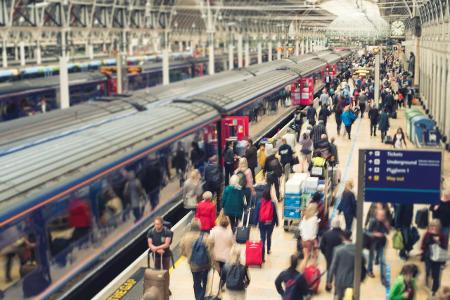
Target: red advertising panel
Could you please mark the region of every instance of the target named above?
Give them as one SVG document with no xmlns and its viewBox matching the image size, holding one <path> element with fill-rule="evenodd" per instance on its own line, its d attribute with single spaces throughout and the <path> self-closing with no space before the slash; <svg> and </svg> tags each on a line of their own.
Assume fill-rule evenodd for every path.
<svg viewBox="0 0 450 300">
<path fill-rule="evenodd" d="M 314 96 L 314 79 L 310 77 L 306 77 L 308 78 L 301 78 L 300 81 L 299 85 L 300 89 L 300 105 L 309 105 L 313 102 Z"/>
<path fill-rule="evenodd" d="M 248 138 L 249 134 L 249 120 L 248 116 L 228 116 L 223 118 L 222 119 L 221 124 L 222 130 L 221 134 L 222 140 L 222 149 L 223 149 L 227 140 L 232 140 L 239 141 Z"/>
</svg>

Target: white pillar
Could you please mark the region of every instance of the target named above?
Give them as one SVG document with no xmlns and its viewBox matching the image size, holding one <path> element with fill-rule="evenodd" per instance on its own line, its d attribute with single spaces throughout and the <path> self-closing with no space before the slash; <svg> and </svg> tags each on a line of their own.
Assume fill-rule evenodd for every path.
<svg viewBox="0 0 450 300">
<path fill-rule="evenodd" d="M 379 106 L 380 88 L 380 54 L 379 54 L 375 56 L 375 85 L 374 92 L 375 92 L 374 96 L 374 100 L 377 106 Z"/>
<path fill-rule="evenodd" d="M 238 36 L 238 68 L 242 68 L 243 64 L 243 38 L 241 34 L 239 35 Z"/>
<path fill-rule="evenodd" d="M 305 45 L 306 41 L 304 38 L 301 42 L 300 47 L 301 45 L 301 55 L 305 54 Z"/>
<path fill-rule="evenodd" d="M 249 44 L 248 40 L 245 44 L 245 65 L 247 68 L 250 64 L 250 57 L 249 48 Z"/>
<path fill-rule="evenodd" d="M 228 46 L 228 56 L 229 70 L 233 70 L 234 68 L 234 61 L 233 44 L 230 42 Z"/>
<path fill-rule="evenodd" d="M 169 51 L 167 47 L 166 46 L 163 50 L 163 85 L 167 85 L 170 83 L 169 70 Z"/>
<path fill-rule="evenodd" d="M 214 39 L 211 35 L 208 48 L 208 57 L 209 61 L 208 68 L 208 74 L 211 75 L 215 74 L 215 65 L 214 46 Z"/>
<path fill-rule="evenodd" d="M 299 40 L 297 39 L 296 38 L 295 45 L 295 56 L 298 56 L 300 53 L 300 49 L 298 48 L 300 48 L 299 44 Z"/>
<path fill-rule="evenodd" d="M 262 63 L 262 46 L 261 42 L 258 42 L 257 47 L 257 63 L 260 64 Z"/>
<path fill-rule="evenodd" d="M 3 40 L 2 47 L 2 64 L 3 68 L 7 68 L 8 67 L 7 50 L 7 44 L 5 40 Z"/>
<path fill-rule="evenodd" d="M 116 62 L 117 86 L 117 94 L 122 94 L 124 93 L 123 78 L 125 76 L 127 76 L 127 74 L 123 74 L 124 69 L 123 66 L 123 57 L 120 53 L 120 51 L 119 51 L 116 58 Z"/>
<path fill-rule="evenodd" d="M 37 65 L 41 65 L 42 61 L 42 57 L 41 50 L 40 42 L 38 40 L 37 42 L 35 54 L 36 60 Z"/>
<path fill-rule="evenodd" d="M 268 62 L 271 62 L 272 60 L 272 41 L 269 41 L 268 44 Z"/>
<path fill-rule="evenodd" d="M 24 42 L 20 42 L 19 46 L 20 48 L 20 64 L 21 66 L 25 66 L 26 65 L 25 54 L 25 46 Z"/>
<path fill-rule="evenodd" d="M 276 48 L 277 54 L 277 60 L 280 60 L 281 58 L 281 41 L 278 41 L 277 44 L 277 50 Z"/>
<path fill-rule="evenodd" d="M 183 41 L 179 41 L 178 45 L 179 47 L 179 52 L 183 52 L 184 48 L 183 50 Z"/>
<path fill-rule="evenodd" d="M 69 89 L 69 85 L 68 66 L 69 57 L 67 56 L 63 53 L 63 54 L 59 59 L 60 67 L 59 71 L 60 85 L 59 100 L 60 108 L 63 109 L 70 107 Z"/>
</svg>

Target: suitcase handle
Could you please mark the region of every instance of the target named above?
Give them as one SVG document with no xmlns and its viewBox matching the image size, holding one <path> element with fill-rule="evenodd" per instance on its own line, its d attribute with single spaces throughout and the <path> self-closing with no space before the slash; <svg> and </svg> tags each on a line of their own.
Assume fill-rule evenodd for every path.
<svg viewBox="0 0 450 300">
<path fill-rule="evenodd" d="M 242 226 L 244 227 L 248 227 L 249 225 L 249 223 L 251 215 L 251 208 L 248 208 L 248 215 L 246 225 L 245 222 L 244 218 L 245 216 L 245 211 L 246 209 L 243 210 L 242 219 Z"/>
<path fill-rule="evenodd" d="M 152 258 L 153 256 L 154 268 L 152 268 L 156 270 L 156 253 L 150 250 L 149 248 L 147 258 L 147 267 L 151 269 L 152 269 L 150 264 L 151 260 L 151 256 Z M 160 269 L 163 269 L 163 255 L 160 255 Z"/>
</svg>

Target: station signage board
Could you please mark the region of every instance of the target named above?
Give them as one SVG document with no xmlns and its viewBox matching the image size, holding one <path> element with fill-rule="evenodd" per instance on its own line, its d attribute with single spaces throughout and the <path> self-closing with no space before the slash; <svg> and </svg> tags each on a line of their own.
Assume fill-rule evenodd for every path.
<svg viewBox="0 0 450 300">
<path fill-rule="evenodd" d="M 429 204 L 439 203 L 441 187 L 442 167 L 442 151 L 418 150 L 391 150 L 371 149 L 365 151 L 364 162 L 364 200 L 371 202 L 384 202 L 410 204 L 420 203 Z"/>
</svg>

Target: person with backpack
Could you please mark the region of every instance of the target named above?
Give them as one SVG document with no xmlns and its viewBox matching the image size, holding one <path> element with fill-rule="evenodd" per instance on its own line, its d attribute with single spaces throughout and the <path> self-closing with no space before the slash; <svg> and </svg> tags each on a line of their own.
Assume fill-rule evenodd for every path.
<svg viewBox="0 0 450 300">
<path fill-rule="evenodd" d="M 212 193 L 209 191 L 205 191 L 202 196 L 203 200 L 197 204 L 197 207 L 195 215 L 196 218 L 199 219 L 201 226 L 201 231 L 209 233 L 211 229 L 215 226 L 216 216 L 216 205 L 212 201 Z"/>
<path fill-rule="evenodd" d="M 217 200 L 217 205 L 219 205 L 219 201 L 221 193 L 223 178 L 223 174 L 220 166 L 217 161 L 217 156 L 213 154 L 209 159 L 204 171 L 204 178 L 205 180 L 204 189 L 213 193 Z"/>
<path fill-rule="evenodd" d="M 249 206 L 251 202 L 252 196 L 256 195 L 252 173 L 248 165 L 247 159 L 244 157 L 239 159 L 239 165 L 237 169 L 236 169 L 234 173 L 239 177 L 239 184 L 245 195 L 247 204 Z"/>
<path fill-rule="evenodd" d="M 369 255 L 368 270 L 368 276 L 374 278 L 373 269 L 373 265 L 374 257 L 377 256 L 379 260 L 381 280 L 382 286 L 386 286 L 390 283 L 386 279 L 386 268 L 385 249 L 387 241 L 387 235 L 389 234 L 390 226 L 384 210 L 382 209 L 377 209 L 375 213 L 375 217 L 369 224 L 368 229 L 371 239 Z"/>
<path fill-rule="evenodd" d="M 280 189 L 280 184 L 279 180 L 283 173 L 281 164 L 276 156 L 277 151 L 276 149 L 272 149 L 272 153 L 266 158 L 265 165 L 263 171 L 264 175 L 265 173 L 266 180 L 268 187 L 275 186 L 276 197 L 277 197 L 278 202 L 281 202 Z"/>
<path fill-rule="evenodd" d="M 231 227 L 234 233 L 241 217 L 245 206 L 244 201 L 244 193 L 241 188 L 239 184 L 239 176 L 233 175 L 230 179 L 230 183 L 224 190 L 222 197 L 221 203 L 225 216 L 228 216 L 230 221 Z"/>
<path fill-rule="evenodd" d="M 191 221 L 190 232 L 185 235 L 180 244 L 181 246 L 181 255 L 186 257 L 189 263 L 193 278 L 193 284 L 195 299 L 198 300 L 204 300 L 208 278 L 208 274 L 213 260 L 212 253 L 210 249 L 210 246 L 208 234 L 201 232 L 201 225 L 199 220 L 195 218 Z"/>
<path fill-rule="evenodd" d="M 250 278 L 247 266 L 241 264 L 240 258 L 241 252 L 239 247 L 233 247 L 231 251 L 229 260 L 225 265 L 222 272 L 223 277 L 225 281 L 226 291 L 226 299 L 231 300 L 245 300 L 246 296 L 246 290 L 250 283 Z"/>
<path fill-rule="evenodd" d="M 271 197 L 270 189 L 268 187 L 263 191 L 262 198 L 257 202 L 254 216 L 253 224 L 258 224 L 261 239 L 262 243 L 262 251 L 263 263 L 265 260 L 265 255 L 266 249 L 268 256 L 271 252 L 271 248 L 272 234 L 274 226 L 278 226 L 279 222 L 277 212 L 277 208 Z"/>
<path fill-rule="evenodd" d="M 183 183 L 182 192 L 183 205 L 185 209 L 191 210 L 195 210 L 199 199 L 203 192 L 200 172 L 195 169 L 190 172 L 189 178 Z"/>
<path fill-rule="evenodd" d="M 285 166 L 288 164 L 292 164 L 293 157 L 293 153 L 294 153 L 292 148 L 287 142 L 286 138 L 282 138 L 281 140 L 282 144 L 279 148 L 278 151 L 283 169 L 285 169 Z"/>
<path fill-rule="evenodd" d="M 275 285 L 277 292 L 281 295 L 283 300 L 303 300 L 306 296 L 310 294 L 309 288 L 307 283 L 305 279 L 301 273 L 297 271 L 299 260 L 297 255 L 290 255 L 290 266 L 285 270 L 280 273 L 275 280 Z M 284 283 L 284 288 L 282 287 Z"/>
<path fill-rule="evenodd" d="M 351 138 L 351 132 L 352 126 L 355 120 L 356 120 L 356 116 L 349 106 L 347 106 L 342 114 L 341 118 L 343 123 L 344 123 L 346 131 L 348 135 L 349 141 Z"/>
<path fill-rule="evenodd" d="M 316 122 L 316 117 L 317 113 L 315 108 L 314 107 L 312 103 L 311 103 L 309 107 L 307 108 L 306 113 L 306 117 L 310 125 L 314 126 Z"/>
</svg>

